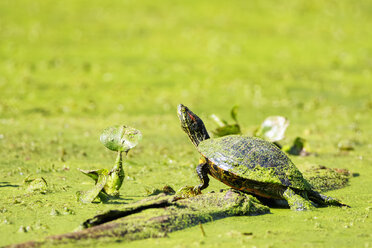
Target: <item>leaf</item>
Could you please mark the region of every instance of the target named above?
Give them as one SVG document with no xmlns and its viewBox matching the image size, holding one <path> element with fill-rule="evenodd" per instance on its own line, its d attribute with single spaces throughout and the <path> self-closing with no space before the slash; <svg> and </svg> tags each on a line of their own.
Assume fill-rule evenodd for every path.
<svg viewBox="0 0 372 248">
<path fill-rule="evenodd" d="M 238 124 L 234 124 L 232 125 L 227 125 L 220 127 L 219 127 L 212 131 L 214 135 L 220 137 L 228 135 L 241 134 L 240 126 Z"/>
<path fill-rule="evenodd" d="M 237 118 L 237 114 L 239 106 L 237 105 L 235 105 L 231 110 L 231 116 L 233 120 L 237 123 L 238 123 Z"/>
<path fill-rule="evenodd" d="M 103 169 L 91 170 L 87 170 L 77 169 L 81 172 L 91 178 L 95 181 L 96 184 L 98 179 L 98 178 L 101 173 L 102 175 L 102 170 L 105 170 Z"/>
<path fill-rule="evenodd" d="M 47 182 L 43 177 L 34 179 L 29 179 L 29 177 L 28 177 L 24 180 L 24 184 L 26 187 L 26 191 L 30 193 L 38 192 L 42 194 L 46 194 L 47 192 L 48 186 Z"/>
<path fill-rule="evenodd" d="M 231 110 L 231 112 L 230 113 L 232 118 L 235 122 L 235 124 L 230 124 L 226 121 L 220 118 L 214 114 L 211 115 L 211 117 L 215 122 L 218 126 L 215 130 L 212 131 L 215 136 L 220 137 L 228 135 L 241 134 L 241 131 L 239 123 L 238 125 L 237 116 L 238 107 L 236 104 Z"/>
<path fill-rule="evenodd" d="M 300 137 L 297 137 L 294 141 L 292 145 L 292 146 L 283 147 L 283 150 L 288 153 L 292 155 L 309 156 L 310 154 L 309 149 L 310 151 L 309 146 L 306 140 Z"/>
<path fill-rule="evenodd" d="M 285 132 L 289 124 L 289 122 L 285 117 L 279 116 L 268 116 L 261 125 L 261 127 L 256 131 L 254 135 L 258 137 L 260 137 L 271 142 L 281 141 L 284 137 Z"/>
<path fill-rule="evenodd" d="M 113 151 L 122 151 L 126 152 L 135 147 L 142 138 L 142 135 L 140 131 L 134 128 L 128 126 L 122 125 L 115 125 L 117 126 L 112 126 L 105 129 L 103 131 L 100 137 L 100 139 L 101 143 L 109 149 Z"/>
<path fill-rule="evenodd" d="M 91 190 L 85 191 L 79 191 L 77 192 L 77 196 L 78 200 L 84 203 L 90 203 L 94 201 L 98 196 L 100 200 L 105 200 L 105 197 L 102 195 L 101 197 L 103 187 L 105 186 L 108 178 L 108 174 L 109 174 L 108 170 L 102 169 L 100 170 L 96 170 L 100 172 L 98 172 L 98 177 L 95 185 Z M 87 174 L 85 174 L 89 176 L 91 175 Z"/>
<path fill-rule="evenodd" d="M 217 115 L 213 114 L 211 116 L 212 120 L 214 120 L 214 122 L 220 127 L 222 127 L 228 124 L 227 123 L 225 120 L 220 119 Z"/>
<path fill-rule="evenodd" d="M 109 172 L 107 169 L 87 170 L 83 170 L 79 169 L 82 173 L 93 179 L 96 185 L 100 179 L 100 177 L 108 175 L 105 183 L 100 193 L 103 193 L 97 196 L 102 199 L 100 200 L 110 197 L 115 197 L 119 195 L 119 190 L 122 185 L 125 176 L 124 171 L 122 164 L 122 152 L 118 152 L 118 154 L 114 167 Z"/>
</svg>

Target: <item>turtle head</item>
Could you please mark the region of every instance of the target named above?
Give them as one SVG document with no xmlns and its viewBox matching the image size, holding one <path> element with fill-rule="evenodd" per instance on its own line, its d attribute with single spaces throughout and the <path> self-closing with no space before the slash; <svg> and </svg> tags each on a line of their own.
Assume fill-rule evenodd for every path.
<svg viewBox="0 0 372 248">
<path fill-rule="evenodd" d="M 189 137 L 192 143 L 196 146 L 198 146 L 201 141 L 205 140 L 210 138 L 203 122 L 200 118 L 185 106 L 181 104 L 178 107 L 178 116 L 180 120 L 182 129 L 184 130 Z"/>
</svg>

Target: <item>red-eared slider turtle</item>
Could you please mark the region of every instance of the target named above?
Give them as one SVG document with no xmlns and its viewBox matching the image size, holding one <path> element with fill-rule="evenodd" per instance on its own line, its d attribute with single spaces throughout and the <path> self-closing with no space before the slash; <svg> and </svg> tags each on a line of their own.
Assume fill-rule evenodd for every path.
<svg viewBox="0 0 372 248">
<path fill-rule="evenodd" d="M 335 199 L 324 195 L 312 190 L 311 186 L 304 178 L 302 174 L 284 152 L 272 143 L 258 138 L 236 135 L 232 135 L 211 139 L 201 119 L 181 103 L 178 107 L 178 116 L 181 122 L 181 126 L 202 156 L 197 167 L 196 171 L 201 181 L 200 185 L 193 187 L 186 187 L 190 194 L 200 194 L 202 190 L 208 187 L 209 181 L 208 174 L 229 186 L 240 191 L 252 194 L 262 198 L 277 199 L 283 199 L 287 201 L 292 210 L 304 210 L 312 207 L 311 201 L 317 206 L 325 206 L 329 205 L 340 206 L 348 206 Z"/>
</svg>

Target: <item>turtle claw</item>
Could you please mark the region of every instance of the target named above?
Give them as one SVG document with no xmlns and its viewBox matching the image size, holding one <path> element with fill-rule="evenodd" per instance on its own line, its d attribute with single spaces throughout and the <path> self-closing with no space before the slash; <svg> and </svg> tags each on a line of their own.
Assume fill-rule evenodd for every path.
<svg viewBox="0 0 372 248">
<path fill-rule="evenodd" d="M 202 194 L 200 187 L 201 186 L 195 186 L 193 189 L 193 191 L 195 195 L 195 196 L 201 194 Z"/>
<path fill-rule="evenodd" d="M 193 197 L 197 195 L 201 194 L 201 192 L 200 187 L 196 186 L 195 187 L 191 186 L 186 186 L 181 188 L 177 191 L 176 196 L 179 198 L 188 198 Z"/>
</svg>

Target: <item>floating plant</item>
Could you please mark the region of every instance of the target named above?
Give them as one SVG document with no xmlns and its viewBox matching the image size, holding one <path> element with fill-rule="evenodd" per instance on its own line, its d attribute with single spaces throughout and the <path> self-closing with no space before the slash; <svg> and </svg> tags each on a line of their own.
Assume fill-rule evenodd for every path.
<svg viewBox="0 0 372 248">
<path fill-rule="evenodd" d="M 94 200 L 98 200 L 104 202 L 112 198 L 119 196 L 119 190 L 123 183 L 125 176 L 123 165 L 123 153 L 126 158 L 126 156 L 130 150 L 136 146 L 143 136 L 139 130 L 123 125 L 117 125 L 106 128 L 102 133 L 100 137 L 101 143 L 107 148 L 118 153 L 114 166 L 110 171 L 106 169 L 88 170 L 79 170 L 84 174 L 95 180 L 95 185 L 91 190 L 83 192 L 81 191 L 77 192 L 78 200 L 85 203 L 93 202 Z"/>
<path fill-rule="evenodd" d="M 215 130 L 212 131 L 213 134 L 218 137 L 226 136 L 227 135 L 242 134 L 241 131 L 240 126 L 237 119 L 238 107 L 236 104 L 235 106 L 233 106 L 230 113 L 231 117 L 235 122 L 234 124 L 230 124 L 226 121 L 220 118 L 216 115 L 212 113 L 211 117 L 218 126 Z"/>
</svg>

